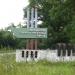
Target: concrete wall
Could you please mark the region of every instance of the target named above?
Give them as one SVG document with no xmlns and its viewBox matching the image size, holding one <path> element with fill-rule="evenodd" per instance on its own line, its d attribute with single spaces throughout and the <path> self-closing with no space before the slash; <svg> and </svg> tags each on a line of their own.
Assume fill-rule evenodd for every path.
<svg viewBox="0 0 75 75">
<path fill-rule="evenodd" d="M 26 61 L 24 62 L 29 61 L 35 61 L 42 60 L 46 60 L 54 62 L 63 61 L 75 61 L 75 56 L 71 56 L 73 55 L 69 56 L 65 55 L 67 56 L 58 56 L 58 52 L 57 54 L 58 51 L 56 50 L 16 50 L 16 62 Z M 24 51 L 24 57 L 22 57 L 22 51 Z M 35 52 L 37 51 L 37 59 L 35 56 Z M 28 57 L 26 57 L 26 52 L 28 51 Z M 31 51 L 33 52 L 33 57 L 31 57 Z"/>
</svg>

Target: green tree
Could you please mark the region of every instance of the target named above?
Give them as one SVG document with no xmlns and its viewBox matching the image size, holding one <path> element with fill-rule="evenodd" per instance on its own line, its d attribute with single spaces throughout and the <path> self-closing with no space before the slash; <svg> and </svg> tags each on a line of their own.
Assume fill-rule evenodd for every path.
<svg viewBox="0 0 75 75">
<path fill-rule="evenodd" d="M 12 33 L 4 30 L 1 30 L 0 33 L 0 48 L 3 47 L 8 47 L 15 48 L 16 46 L 16 42 L 17 44 L 15 37 L 14 39 Z"/>
<path fill-rule="evenodd" d="M 30 6 L 34 7 L 33 6 L 33 5 L 38 7 L 39 17 L 40 15 L 40 21 L 41 19 L 43 23 L 42 23 L 41 27 L 47 27 L 48 29 L 48 38 L 49 39 L 45 40 L 45 45 L 48 45 L 45 47 L 49 47 L 55 44 L 60 42 L 61 44 L 62 42 L 66 43 L 70 42 L 70 38 L 71 39 L 66 30 L 65 30 L 68 25 L 72 22 L 72 18 L 74 14 L 74 9 L 72 9 L 73 5 L 72 4 L 72 0 L 70 4 L 70 0 L 69 1 L 67 0 L 29 0 L 30 2 Z M 43 17 L 41 17 L 42 14 Z"/>
</svg>

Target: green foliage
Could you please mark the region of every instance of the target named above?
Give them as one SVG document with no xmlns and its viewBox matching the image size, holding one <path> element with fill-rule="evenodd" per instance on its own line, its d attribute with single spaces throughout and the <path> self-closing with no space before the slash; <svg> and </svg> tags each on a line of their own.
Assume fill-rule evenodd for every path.
<svg viewBox="0 0 75 75">
<path fill-rule="evenodd" d="M 31 7 L 36 7 L 38 8 L 38 12 L 39 20 L 43 21 L 42 22 L 40 26 L 39 24 L 39 27 L 46 28 L 48 28 L 48 38 L 46 39 L 38 39 L 39 41 L 39 46 L 37 46 L 41 49 L 45 49 L 53 47 L 54 49 L 55 44 L 60 43 L 75 43 L 75 1 L 73 0 L 29 0 L 30 4 L 28 5 Z M 24 48 L 26 45 L 26 39 L 18 39 L 14 37 L 13 37 L 12 33 L 9 32 L 4 30 L 0 30 L 0 48 L 5 48 L 3 47 L 9 48 L 7 47 L 18 48 Z M 12 22 L 10 26 L 5 29 L 8 30 L 12 27 L 16 27 Z M 24 28 L 27 26 L 23 26 L 19 23 L 20 24 L 16 26 L 19 27 L 24 27 Z M 24 12 L 25 14 L 25 11 Z M 24 16 L 25 18 L 25 15 Z"/>
<path fill-rule="evenodd" d="M 19 39 L 15 37 L 11 31 L 12 26 L 13 27 L 21 27 L 25 28 L 27 26 L 22 26 L 20 22 L 17 26 L 14 25 L 14 23 L 11 23 L 7 28 L 3 29 L 0 30 L 0 51 L 3 50 L 5 51 L 6 50 L 21 49 L 23 48 L 24 50 L 26 46 L 26 39 Z"/>
<path fill-rule="evenodd" d="M 26 62 L 19 62 L 21 63 L 17 62 L 16 64 L 15 59 L 15 55 L 10 55 L 12 54 L 8 55 L 6 54 L 2 56 L 0 56 L 0 75 L 75 75 L 75 62 L 50 62 L 43 60 L 45 61 L 32 62 L 28 62 L 30 63 Z"/>
<path fill-rule="evenodd" d="M 38 14 L 40 18 L 41 21 L 43 22 L 41 27 L 45 27 L 48 28 L 48 39 L 45 41 L 48 41 L 42 44 L 48 45 L 46 47 L 48 48 L 55 44 L 60 42 L 60 43 L 64 42 L 65 43 L 71 43 L 69 42 L 74 43 L 75 41 L 74 42 L 75 39 L 74 34 L 75 28 L 74 23 L 75 17 L 74 19 L 75 13 L 75 9 L 74 4 L 75 6 L 75 1 L 73 0 L 29 0 L 30 4 L 31 7 L 33 5 L 38 7 Z M 42 14 L 43 17 L 41 17 Z M 67 30 L 71 29 L 70 30 L 70 31 Z"/>
<path fill-rule="evenodd" d="M 14 37 L 12 33 L 6 30 L 0 30 L 0 50 L 3 49 L 4 50 L 9 49 L 7 50 L 11 49 L 20 48 L 25 48 L 25 44 L 26 46 L 25 41 L 27 40 L 23 39 L 18 39 Z"/>
<path fill-rule="evenodd" d="M 0 48 L 5 47 L 16 47 L 16 43 L 15 39 L 14 39 L 12 34 L 11 33 L 7 31 L 1 30 L 0 33 Z"/>
</svg>

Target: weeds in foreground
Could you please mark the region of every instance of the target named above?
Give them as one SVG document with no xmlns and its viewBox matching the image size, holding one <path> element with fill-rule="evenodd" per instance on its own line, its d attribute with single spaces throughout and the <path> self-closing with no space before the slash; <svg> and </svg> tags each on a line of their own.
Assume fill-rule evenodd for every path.
<svg viewBox="0 0 75 75">
<path fill-rule="evenodd" d="M 9 55 L 5 54 L 7 55 L 0 56 L 0 75 L 75 75 L 75 62 L 55 62 L 57 63 L 53 62 L 44 61 L 34 62 L 28 62 L 30 63 L 26 62 L 16 63 L 15 60 L 15 55 Z"/>
</svg>

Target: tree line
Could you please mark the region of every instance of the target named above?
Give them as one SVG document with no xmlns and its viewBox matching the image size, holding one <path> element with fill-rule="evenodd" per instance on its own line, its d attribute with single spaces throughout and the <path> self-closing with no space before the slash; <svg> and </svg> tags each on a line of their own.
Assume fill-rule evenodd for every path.
<svg viewBox="0 0 75 75">
<path fill-rule="evenodd" d="M 45 49 L 46 48 L 56 47 L 54 46 L 58 43 L 70 43 L 74 44 L 75 42 L 75 8 L 74 4 L 75 6 L 75 1 L 73 0 L 29 0 L 29 6 L 32 7 L 37 7 L 38 9 L 38 15 L 40 18 L 38 20 L 43 22 L 38 26 L 41 28 L 48 28 L 48 38 L 46 39 L 38 39 L 39 43 L 40 42 L 38 47 L 41 48 Z M 0 30 L 0 49 L 1 47 L 5 47 L 20 48 L 25 48 L 26 44 L 26 39 L 18 39 L 13 36 L 12 33 L 5 30 Z M 24 12 L 24 16 L 25 18 L 25 14 Z M 21 26 L 21 24 L 18 25 Z M 8 26 L 7 30 L 9 28 Z M 14 24 L 13 26 L 15 27 Z"/>
</svg>

